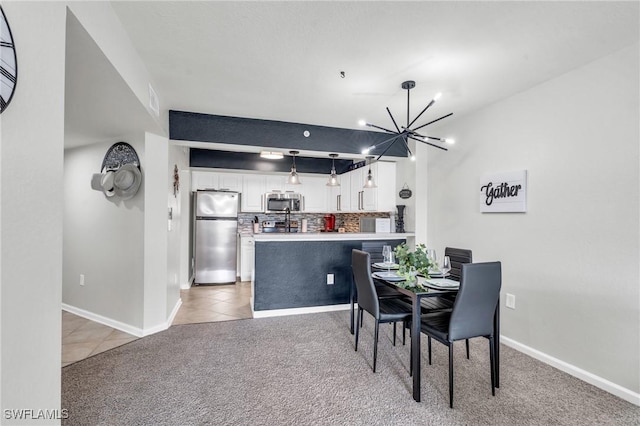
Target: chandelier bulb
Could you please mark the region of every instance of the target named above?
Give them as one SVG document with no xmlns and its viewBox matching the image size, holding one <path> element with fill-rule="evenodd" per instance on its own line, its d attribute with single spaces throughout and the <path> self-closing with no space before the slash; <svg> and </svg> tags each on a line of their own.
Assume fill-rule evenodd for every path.
<svg viewBox="0 0 640 426">
<path fill-rule="evenodd" d="M 451 144 L 451 145 L 455 143 L 455 140 L 450 138 L 445 138 L 444 140 L 447 144 Z"/>
<path fill-rule="evenodd" d="M 366 126 L 367 122 L 363 119 L 362 119 L 358 121 L 358 124 L 361 126 Z"/>
<path fill-rule="evenodd" d="M 442 94 L 443 93 L 440 92 L 436 93 L 436 94 L 433 99 L 435 101 L 439 100 L 441 98 Z"/>
</svg>

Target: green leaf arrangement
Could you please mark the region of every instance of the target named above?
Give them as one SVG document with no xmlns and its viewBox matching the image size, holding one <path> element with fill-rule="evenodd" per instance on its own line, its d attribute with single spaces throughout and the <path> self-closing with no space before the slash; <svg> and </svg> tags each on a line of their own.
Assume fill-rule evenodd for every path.
<svg viewBox="0 0 640 426">
<path fill-rule="evenodd" d="M 428 274 L 429 270 L 434 268 L 436 265 L 431 262 L 426 253 L 426 246 L 423 244 L 417 244 L 414 251 L 410 251 L 409 247 L 404 242 L 394 249 L 394 254 L 399 267 L 398 274 L 403 276 L 408 281 L 412 281 L 416 278 L 410 274 L 410 268 L 414 267 L 417 273 L 427 278 L 430 278 Z"/>
</svg>

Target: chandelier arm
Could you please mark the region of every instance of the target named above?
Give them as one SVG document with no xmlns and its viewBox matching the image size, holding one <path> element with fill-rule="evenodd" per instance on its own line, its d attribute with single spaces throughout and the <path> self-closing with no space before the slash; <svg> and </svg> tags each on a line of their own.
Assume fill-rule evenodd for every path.
<svg viewBox="0 0 640 426">
<path fill-rule="evenodd" d="M 403 136 L 403 142 L 410 156 L 414 156 L 413 155 L 409 147 L 408 143 L 405 136 L 404 138 Z"/>
<path fill-rule="evenodd" d="M 422 140 L 419 139 L 411 136 L 407 136 L 410 138 L 414 140 L 440 149 L 446 151 L 448 151 L 448 149 L 438 145 Z"/>
<path fill-rule="evenodd" d="M 416 129 L 412 129 L 415 131 L 434 123 L 438 121 L 453 115 L 453 113 L 449 113 L 449 114 L 443 116 L 439 118 L 425 124 L 415 128 Z"/>
<path fill-rule="evenodd" d="M 414 131 L 412 131 L 412 135 L 415 136 L 426 139 L 436 140 L 441 142 L 445 142 L 446 140 L 443 138 L 430 136 L 421 134 Z"/>
<path fill-rule="evenodd" d="M 409 123 L 407 127 L 410 128 L 421 115 L 429 108 L 435 103 L 435 100 L 431 100 L 427 106 Z"/>
<path fill-rule="evenodd" d="M 392 139 L 395 139 L 378 157 L 376 160 L 377 161 L 394 145 L 397 140 L 398 135 L 397 137 Z"/>
<path fill-rule="evenodd" d="M 386 107 L 386 109 L 396 129 L 398 133 L 401 133 L 400 129 L 397 124 L 393 116 L 388 107 Z"/>
<path fill-rule="evenodd" d="M 399 134 L 399 132 L 396 132 L 379 126 L 368 123 L 366 125 L 370 127 L 373 127 L 391 134 Z"/>
</svg>

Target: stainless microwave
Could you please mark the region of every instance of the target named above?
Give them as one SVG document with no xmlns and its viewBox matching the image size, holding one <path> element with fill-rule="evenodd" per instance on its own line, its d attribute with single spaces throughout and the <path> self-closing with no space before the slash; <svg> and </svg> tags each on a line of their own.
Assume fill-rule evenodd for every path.
<svg viewBox="0 0 640 426">
<path fill-rule="evenodd" d="M 298 212 L 302 210 L 302 202 L 303 198 L 301 194 L 290 192 L 274 192 L 265 194 L 265 213 L 273 213 L 286 212 L 287 208 L 291 212 Z"/>
</svg>

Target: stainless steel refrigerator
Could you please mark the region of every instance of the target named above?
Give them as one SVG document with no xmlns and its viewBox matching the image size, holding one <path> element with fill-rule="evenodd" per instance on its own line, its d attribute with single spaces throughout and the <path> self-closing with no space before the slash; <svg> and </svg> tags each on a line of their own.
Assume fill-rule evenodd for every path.
<svg viewBox="0 0 640 426">
<path fill-rule="evenodd" d="M 197 191 L 195 198 L 195 275 L 194 284 L 206 284 L 235 283 L 237 274 L 237 216 L 239 200 L 238 192 L 214 191 Z"/>
</svg>

